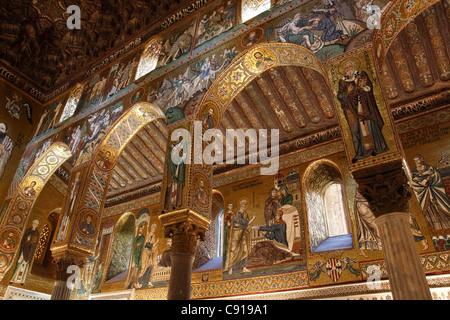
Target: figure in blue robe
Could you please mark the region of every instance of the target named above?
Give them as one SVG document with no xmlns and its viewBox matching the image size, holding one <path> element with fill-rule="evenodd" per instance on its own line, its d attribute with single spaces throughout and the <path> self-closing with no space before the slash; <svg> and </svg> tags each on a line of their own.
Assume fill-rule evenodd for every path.
<svg viewBox="0 0 450 320">
<path fill-rule="evenodd" d="M 336 25 L 329 19 L 328 14 L 326 16 L 319 21 L 317 29 L 323 31 L 322 38 L 322 39 L 325 43 L 326 41 L 330 42 L 340 38 L 342 36 L 343 32 L 342 30 L 337 30 Z"/>
</svg>

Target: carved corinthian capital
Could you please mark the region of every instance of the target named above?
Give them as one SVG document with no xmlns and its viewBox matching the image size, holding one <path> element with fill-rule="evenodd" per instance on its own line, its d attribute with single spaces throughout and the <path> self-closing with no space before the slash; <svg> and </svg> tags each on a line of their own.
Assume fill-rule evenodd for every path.
<svg viewBox="0 0 450 320">
<path fill-rule="evenodd" d="M 204 241 L 206 231 L 209 225 L 209 220 L 191 210 L 186 209 L 162 215 L 159 217 L 164 228 L 164 234 L 166 238 L 172 238 L 172 248 L 173 252 L 186 253 L 195 254 L 197 246 L 197 241 Z"/>
<path fill-rule="evenodd" d="M 388 213 L 399 212 L 409 212 L 409 200 L 412 194 L 408 183 L 408 179 L 400 162 L 387 165 L 383 165 L 383 168 L 377 168 L 380 170 L 374 170 L 374 173 L 370 175 L 360 176 L 355 176 L 358 190 L 363 197 L 367 200 L 370 208 L 375 216 L 378 217 Z"/>
</svg>

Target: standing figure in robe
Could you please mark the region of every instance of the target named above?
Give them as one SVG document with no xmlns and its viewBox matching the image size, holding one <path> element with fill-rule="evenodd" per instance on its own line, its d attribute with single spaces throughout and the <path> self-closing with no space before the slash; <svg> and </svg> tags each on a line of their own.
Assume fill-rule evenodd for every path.
<svg viewBox="0 0 450 320">
<path fill-rule="evenodd" d="M 228 253 L 227 262 L 225 266 L 225 271 L 232 275 L 233 268 L 239 268 L 243 273 L 250 272 L 247 268 L 247 258 L 250 251 L 251 241 L 251 235 L 249 226 L 255 218 L 255 214 L 250 220 L 248 213 L 246 211 L 247 201 L 243 199 L 240 203 L 240 208 L 235 214 L 232 220 L 229 251 Z"/>
<path fill-rule="evenodd" d="M 0 122 L 0 180 L 2 176 L 7 162 L 10 159 L 13 148 L 13 142 L 10 137 L 6 134 L 7 130 L 7 126 L 4 122 Z"/>
<path fill-rule="evenodd" d="M 26 276 L 32 262 L 34 255 L 35 251 L 37 247 L 40 235 L 37 229 L 39 222 L 38 220 L 33 220 L 32 227 L 26 230 L 21 240 L 19 258 L 16 265 L 10 282 L 24 284 Z"/>
<path fill-rule="evenodd" d="M 281 206 L 280 202 L 281 200 L 281 196 L 280 196 L 278 191 L 276 188 L 272 188 L 269 193 L 269 198 L 266 200 L 264 210 L 264 214 L 266 223 L 266 227 L 272 225 L 274 220 L 275 220 L 275 215 L 277 211 Z"/>
<path fill-rule="evenodd" d="M 424 163 L 424 157 L 418 153 L 413 159 L 415 163 L 415 167 L 412 171 L 411 185 L 423 210 L 423 213 L 429 226 L 435 230 L 441 230 L 450 229 L 450 203 L 446 193 L 444 184 L 439 170 L 430 165 Z"/>
<path fill-rule="evenodd" d="M 354 163 L 359 160 L 386 152 L 388 148 L 382 133 L 382 129 L 384 123 L 379 111 L 377 105 L 373 92 L 373 85 L 365 71 L 359 71 L 355 70 L 354 61 L 347 61 L 344 65 L 345 75 L 339 81 L 338 98 L 351 131 L 355 154 L 352 162 Z"/>
<path fill-rule="evenodd" d="M 182 199 L 183 191 L 185 184 L 185 174 L 186 166 L 185 162 L 186 154 L 179 154 L 180 158 L 185 159 L 181 163 L 177 164 L 173 161 L 172 157 L 172 153 L 173 149 L 177 147 L 181 143 L 183 143 L 182 137 L 177 141 L 175 141 L 172 145 L 169 150 L 167 161 L 167 185 L 165 199 L 165 205 L 164 203 L 165 210 L 171 210 L 180 207 L 182 203 Z M 182 152 L 183 148 L 179 151 Z"/>
</svg>

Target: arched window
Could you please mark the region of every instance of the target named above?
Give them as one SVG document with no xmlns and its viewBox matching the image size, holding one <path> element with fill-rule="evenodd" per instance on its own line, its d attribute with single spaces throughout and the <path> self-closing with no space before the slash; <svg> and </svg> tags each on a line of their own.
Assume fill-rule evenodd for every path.
<svg viewBox="0 0 450 320">
<path fill-rule="evenodd" d="M 223 222 L 224 202 L 223 197 L 220 192 L 213 190 L 211 204 L 211 222 L 208 229 L 205 234 L 205 241 L 199 242 L 197 251 L 193 267 L 194 271 L 217 269 L 222 267 L 223 237 Z"/>
<path fill-rule="evenodd" d="M 162 40 L 152 40 L 147 46 L 143 52 L 138 65 L 136 73 L 135 80 L 136 80 L 152 71 L 156 68 L 161 50 L 162 44 Z"/>
<path fill-rule="evenodd" d="M 77 108 L 77 106 L 82 94 L 84 85 L 80 84 L 77 84 L 70 94 L 60 118 L 59 123 L 60 123 L 73 116 Z"/>
<path fill-rule="evenodd" d="M 241 16 L 242 22 L 245 22 L 255 17 L 261 13 L 270 9 L 271 7 L 271 0 L 242 0 L 241 9 Z"/>
<path fill-rule="evenodd" d="M 323 196 L 325 211 L 328 233 L 328 237 L 334 237 L 349 234 L 349 226 L 347 220 L 345 206 L 343 200 L 343 188 L 342 183 L 333 181 L 326 185 L 324 189 Z"/>
<path fill-rule="evenodd" d="M 217 216 L 216 221 L 216 257 L 221 257 L 223 254 L 223 236 L 224 232 L 223 228 L 224 222 L 223 220 L 224 216 L 224 209 L 222 208 Z"/>
<path fill-rule="evenodd" d="M 40 237 L 37 245 L 34 257 L 33 264 L 31 271 L 32 275 L 33 274 L 39 275 L 43 277 L 52 278 L 51 272 L 48 272 L 48 267 L 52 261 L 52 256 L 50 248 L 51 243 L 51 239 L 53 238 L 61 209 L 57 208 L 50 213 L 45 224 L 40 233 Z"/>
<path fill-rule="evenodd" d="M 335 166 L 330 163 L 323 161 L 319 161 L 312 164 L 305 172 L 304 184 L 310 246 L 312 252 L 317 252 L 352 248 L 353 244 L 348 210 L 342 176 Z"/>
</svg>

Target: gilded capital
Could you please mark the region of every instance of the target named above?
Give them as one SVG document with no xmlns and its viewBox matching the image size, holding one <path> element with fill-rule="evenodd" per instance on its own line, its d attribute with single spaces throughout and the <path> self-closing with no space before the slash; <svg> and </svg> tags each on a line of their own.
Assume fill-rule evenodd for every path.
<svg viewBox="0 0 450 320">
<path fill-rule="evenodd" d="M 360 176 L 355 176 L 358 190 L 363 197 L 367 200 L 370 208 L 376 217 L 378 217 L 388 213 L 397 212 L 409 212 L 409 201 L 412 194 L 409 187 L 408 179 L 400 162 L 398 162 L 384 167 L 381 171 L 374 170 L 374 174 L 362 177 Z"/>
</svg>

